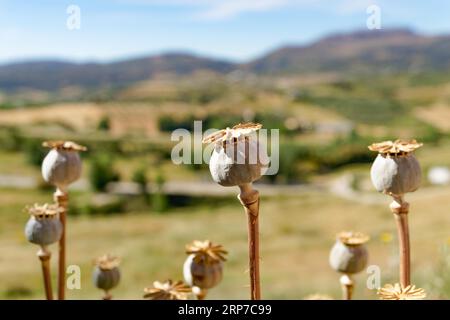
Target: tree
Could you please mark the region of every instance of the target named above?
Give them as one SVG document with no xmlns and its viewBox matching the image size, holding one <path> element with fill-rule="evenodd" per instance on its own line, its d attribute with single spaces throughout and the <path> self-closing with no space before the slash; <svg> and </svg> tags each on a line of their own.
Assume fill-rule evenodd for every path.
<svg viewBox="0 0 450 320">
<path fill-rule="evenodd" d="M 101 154 L 93 157 L 91 161 L 90 176 L 89 174 L 90 183 L 94 190 L 99 191 L 105 191 L 108 183 L 117 181 L 121 180 L 119 174 L 115 171 L 114 166 L 114 162 L 112 156 L 107 154 Z"/>
</svg>

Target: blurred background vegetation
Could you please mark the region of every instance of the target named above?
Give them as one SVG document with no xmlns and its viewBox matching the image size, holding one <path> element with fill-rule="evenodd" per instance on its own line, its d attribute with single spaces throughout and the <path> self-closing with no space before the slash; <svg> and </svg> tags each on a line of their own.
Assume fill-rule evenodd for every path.
<svg viewBox="0 0 450 320">
<path fill-rule="evenodd" d="M 369 167 L 375 156 L 366 148 L 371 142 L 401 138 L 415 138 L 426 144 L 417 153 L 424 172 L 423 187 L 409 197 L 414 284 L 427 289 L 431 298 L 448 298 L 450 294 L 449 253 L 450 237 L 448 226 L 450 180 L 441 177 L 439 185 L 428 174 L 436 167 L 444 168 L 444 177 L 450 165 L 450 80 L 447 55 L 438 59 L 443 40 L 429 37 L 425 50 L 422 43 L 425 37 L 401 29 L 377 34 L 359 33 L 323 39 L 318 45 L 292 52 L 280 49 L 255 62 L 241 65 L 177 55 L 159 56 L 159 69 L 152 57 L 118 65 L 111 64 L 87 74 L 82 63 L 78 74 L 71 67 L 62 65 L 48 78 L 43 77 L 51 62 L 6 66 L 0 66 L 0 272 L 0 298 L 42 298 L 40 271 L 35 247 L 26 243 L 22 230 L 28 217 L 22 208 L 36 202 L 52 202 L 52 189 L 41 180 L 40 165 L 47 151 L 40 146 L 43 140 L 68 139 L 87 146 L 89 151 L 82 154 L 84 165 L 83 178 L 72 187 L 68 228 L 68 263 L 82 266 L 82 290 L 68 291 L 68 298 L 100 298 L 90 282 L 91 262 L 98 255 L 108 252 L 122 256 L 123 281 L 115 292 L 115 298 L 140 298 L 143 287 L 158 279 L 181 278 L 185 244 L 195 239 L 207 239 L 223 244 L 230 252 L 223 283 L 211 292 L 211 298 L 247 298 L 246 224 L 242 209 L 235 197 L 239 190 L 216 186 L 211 180 L 207 165 L 174 165 L 169 157 L 174 144 L 169 137 L 173 130 L 183 128 L 192 131 L 195 120 L 202 120 L 203 129 L 222 128 L 246 121 L 261 122 L 266 129 L 280 129 L 280 166 L 277 175 L 263 177 L 257 184 L 262 196 L 261 211 L 261 232 L 263 297 L 298 299 L 315 292 L 327 293 L 340 298 L 338 277 L 328 265 L 328 252 L 338 231 L 350 229 L 368 233 L 372 239 L 368 246 L 371 254 L 370 263 L 381 266 L 383 284 L 397 278 L 397 251 L 394 221 L 388 208 L 389 199 L 374 192 L 369 179 Z M 366 275 L 360 274 L 356 298 L 375 299 L 375 292 L 365 288 Z M 344 48 L 352 53 L 344 59 L 332 50 L 322 48 Z M 399 52 L 416 52 L 408 55 L 399 60 Z"/>
</svg>

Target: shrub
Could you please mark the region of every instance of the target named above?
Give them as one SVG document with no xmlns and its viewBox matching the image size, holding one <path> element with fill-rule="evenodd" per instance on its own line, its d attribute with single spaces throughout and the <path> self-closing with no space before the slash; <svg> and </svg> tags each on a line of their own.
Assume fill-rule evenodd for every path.
<svg viewBox="0 0 450 320">
<path fill-rule="evenodd" d="M 164 193 L 163 188 L 165 181 L 165 179 L 163 175 L 159 172 L 157 176 L 155 181 L 156 183 L 156 189 L 154 193 L 152 195 L 152 209 L 156 212 L 163 212 L 167 210 L 169 206 L 167 195 Z"/>
<path fill-rule="evenodd" d="M 120 176 L 115 170 L 114 166 L 114 162 L 112 156 L 107 154 L 103 154 L 92 157 L 89 178 L 92 188 L 97 191 L 105 191 L 108 183 L 118 181 L 120 180 Z"/>
<path fill-rule="evenodd" d="M 103 131 L 109 131 L 110 129 L 110 118 L 106 116 L 105 116 L 101 118 L 97 126 L 98 130 Z"/>
</svg>

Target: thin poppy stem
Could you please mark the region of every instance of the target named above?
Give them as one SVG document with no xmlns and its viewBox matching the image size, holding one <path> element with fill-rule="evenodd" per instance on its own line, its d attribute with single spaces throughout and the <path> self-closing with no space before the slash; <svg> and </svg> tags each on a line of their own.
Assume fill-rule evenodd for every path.
<svg viewBox="0 0 450 320">
<path fill-rule="evenodd" d="M 251 300 L 261 300 L 260 277 L 259 259 L 260 261 L 259 249 L 259 192 L 253 189 L 251 183 L 249 184 L 239 185 L 241 191 L 238 198 L 243 206 L 248 218 L 248 236 L 249 258 L 250 283 L 251 293 Z"/>
<path fill-rule="evenodd" d="M 37 255 L 39 258 L 41 262 L 45 292 L 47 301 L 48 300 L 53 300 L 53 296 L 51 280 L 50 263 L 51 256 L 51 252 L 47 250 L 46 246 L 42 246 L 40 250 L 38 251 Z"/>
<path fill-rule="evenodd" d="M 394 215 L 396 222 L 398 235 L 399 247 L 399 255 L 400 261 L 399 268 L 400 282 L 403 288 L 405 288 L 410 285 L 410 271 L 411 267 L 410 262 L 410 249 L 409 230 L 408 221 L 409 203 L 403 200 L 403 195 L 398 197 L 394 197 L 394 201 L 391 203 L 390 208 Z"/>
<path fill-rule="evenodd" d="M 341 276 L 340 281 L 342 289 L 343 295 L 343 300 L 352 300 L 353 293 L 354 289 L 354 282 L 351 276 L 347 274 L 343 274 L 345 275 Z"/>
<path fill-rule="evenodd" d="M 69 197 L 67 192 L 63 191 L 58 188 L 54 194 L 54 199 L 60 209 L 59 216 L 62 226 L 62 234 L 59 243 L 58 268 L 58 300 L 65 300 L 66 270 L 66 236 L 67 232 L 66 225 L 66 216 L 67 214 Z"/>
</svg>

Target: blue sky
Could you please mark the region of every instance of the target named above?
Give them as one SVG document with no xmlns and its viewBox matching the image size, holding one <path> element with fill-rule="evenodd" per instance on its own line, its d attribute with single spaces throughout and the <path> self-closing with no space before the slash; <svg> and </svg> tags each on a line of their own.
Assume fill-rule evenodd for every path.
<svg viewBox="0 0 450 320">
<path fill-rule="evenodd" d="M 245 62 L 281 45 L 307 43 L 330 33 L 366 28 L 367 7 L 372 4 L 380 6 L 382 28 L 409 27 L 423 33 L 432 34 L 450 33 L 450 1 L 440 0 L 415 1 L 399 0 L 202 0 L 45 0 L 41 1 L 9 0 L 0 0 L 0 62 L 39 58 L 62 58 L 80 61 L 91 60 L 107 61 L 176 50 L 182 50 L 204 55 Z M 73 4 L 81 9 L 81 29 L 71 31 L 66 27 L 67 7 Z"/>
</svg>

